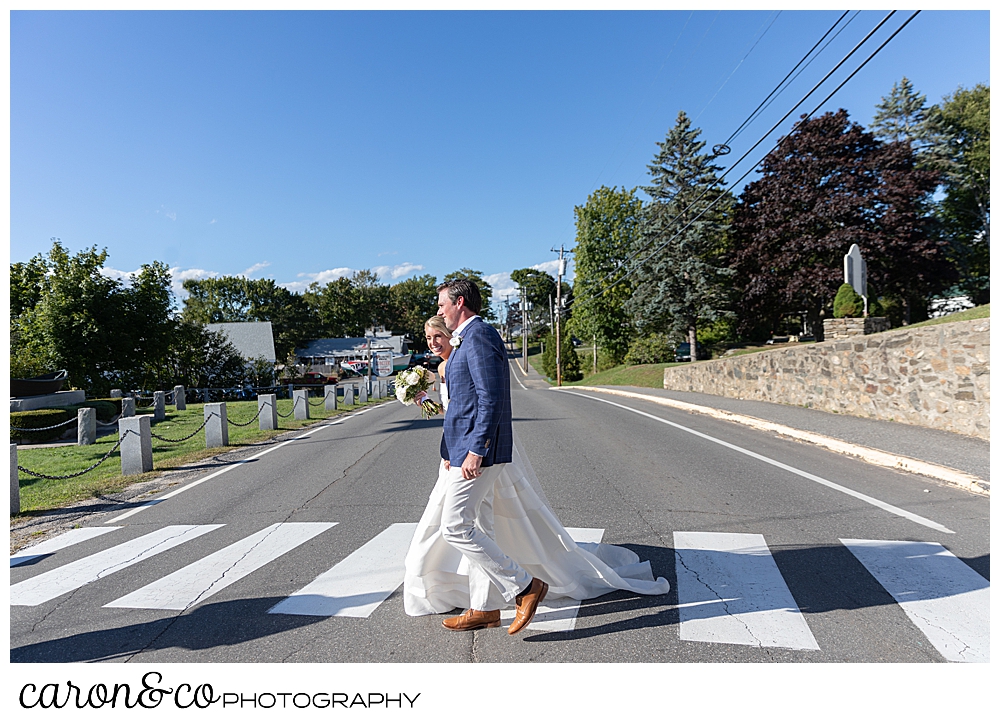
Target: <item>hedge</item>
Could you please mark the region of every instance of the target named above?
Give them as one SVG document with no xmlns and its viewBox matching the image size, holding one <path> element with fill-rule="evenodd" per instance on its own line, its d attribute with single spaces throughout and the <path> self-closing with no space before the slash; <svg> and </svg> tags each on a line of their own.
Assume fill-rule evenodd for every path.
<svg viewBox="0 0 1000 723">
<path fill-rule="evenodd" d="M 54 429 L 37 432 L 16 432 L 13 428 L 29 429 L 49 427 L 77 418 L 79 408 L 94 408 L 98 420 L 108 422 L 121 412 L 115 402 L 121 400 L 107 399 L 95 399 L 76 405 L 64 407 L 16 412 L 10 412 L 10 439 L 38 443 L 57 440 L 69 430 L 75 430 L 75 426 L 70 424 Z"/>
</svg>

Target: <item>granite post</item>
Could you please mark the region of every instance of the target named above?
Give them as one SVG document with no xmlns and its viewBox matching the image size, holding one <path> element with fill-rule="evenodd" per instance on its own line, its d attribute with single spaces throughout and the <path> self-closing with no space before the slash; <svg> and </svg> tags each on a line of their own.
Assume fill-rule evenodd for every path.
<svg viewBox="0 0 1000 723">
<path fill-rule="evenodd" d="M 180 411 L 186 410 L 186 392 L 185 387 L 181 385 L 178 385 L 174 387 L 173 399 L 175 410 Z"/>
<path fill-rule="evenodd" d="M 154 405 L 153 418 L 153 422 L 163 421 L 165 418 L 165 393 L 162 391 L 155 391 L 153 394 L 153 407 Z"/>
<path fill-rule="evenodd" d="M 142 415 L 119 418 L 119 434 L 121 442 L 120 450 L 122 475 L 132 475 L 152 471 L 153 467 L 151 435 L 151 415 Z"/>
<path fill-rule="evenodd" d="M 228 446 L 228 420 L 225 402 L 205 404 L 204 409 L 204 418 L 207 422 L 205 428 L 206 448 Z"/>
<path fill-rule="evenodd" d="M 20 510 L 19 482 L 18 465 L 17 444 L 10 443 L 10 465 L 11 469 L 10 478 L 10 514 L 13 515 L 19 514 Z"/>
<path fill-rule="evenodd" d="M 293 391 L 293 405 L 294 419 L 299 420 L 306 420 L 310 418 L 309 413 L 308 391 L 307 389 Z"/>
<path fill-rule="evenodd" d="M 276 403 L 277 394 L 265 394 L 258 395 L 259 425 L 259 430 L 276 430 L 278 427 L 278 419 Z"/>
<path fill-rule="evenodd" d="M 96 412 L 95 408 L 85 407 L 78 410 L 78 446 L 93 445 L 96 440 Z"/>
<path fill-rule="evenodd" d="M 336 385 L 324 385 L 325 401 L 325 409 L 328 411 L 337 410 L 337 401 L 338 389 Z"/>
</svg>

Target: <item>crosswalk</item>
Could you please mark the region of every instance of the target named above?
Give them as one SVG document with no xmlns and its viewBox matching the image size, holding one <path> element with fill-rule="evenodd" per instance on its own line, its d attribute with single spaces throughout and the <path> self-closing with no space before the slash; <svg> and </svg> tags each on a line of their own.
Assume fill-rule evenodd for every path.
<svg viewBox="0 0 1000 723">
<path fill-rule="evenodd" d="M 684 641 L 809 651 L 821 649 L 762 535 L 741 533 L 678 531 L 673 533 L 679 638 Z M 989 582 L 937 542 L 843 539 L 839 541 L 892 597 L 914 625 L 946 660 L 958 662 L 989 661 Z M 114 542 L 124 528 L 113 526 L 75 529 L 10 556 L 11 568 L 59 556 L 83 542 L 107 547 L 10 585 L 11 606 L 38 606 L 124 570 L 148 562 L 161 553 L 224 527 L 220 524 L 201 525 L 169 525 L 124 542 Z M 336 522 L 274 523 L 107 603 L 102 607 L 176 611 L 186 611 L 337 526 Z M 417 524 L 394 522 L 303 587 L 293 591 L 267 611 L 269 615 L 368 618 L 402 585 L 404 571 L 403 559 Z M 530 628 L 536 631 L 572 631 L 577 623 L 580 601 L 556 599 L 544 602 Z M 569 532 L 577 542 L 601 542 L 604 529 L 570 527 Z M 504 610 L 501 619 L 505 625 L 513 618 L 513 610 Z"/>
</svg>

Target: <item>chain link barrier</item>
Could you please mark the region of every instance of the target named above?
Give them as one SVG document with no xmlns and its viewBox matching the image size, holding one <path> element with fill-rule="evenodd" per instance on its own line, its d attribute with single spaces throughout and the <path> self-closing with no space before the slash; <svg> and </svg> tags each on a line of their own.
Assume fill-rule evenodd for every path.
<svg viewBox="0 0 1000 723">
<path fill-rule="evenodd" d="M 151 438 L 152 437 L 162 441 L 170 443 L 177 443 L 185 441 L 193 437 L 204 428 L 212 417 L 216 417 L 220 416 L 213 412 L 209 414 L 209 415 L 199 427 L 190 434 L 179 439 L 172 439 L 160 436 L 150 431 Z"/>
<path fill-rule="evenodd" d="M 61 423 L 47 427 L 35 428 L 24 428 L 10 427 L 11 431 L 25 432 L 46 431 L 55 429 L 69 425 L 78 421 L 76 417 Z"/>
<path fill-rule="evenodd" d="M 114 427 L 117 428 L 118 422 L 121 418 L 121 414 L 119 414 L 110 421 L 108 423 L 97 421 L 95 426 L 100 427 L 110 428 Z"/>
<path fill-rule="evenodd" d="M 47 475 L 30 470 L 18 464 L 17 469 L 32 477 L 50 480 L 63 480 L 81 476 L 91 471 L 105 462 L 120 446 L 125 437 L 129 434 L 136 434 L 132 430 L 128 430 L 99 461 L 81 472 L 67 475 Z"/>
<path fill-rule="evenodd" d="M 310 406 L 318 407 L 324 405 L 327 399 L 330 395 L 330 393 L 326 393 L 317 403 L 309 402 L 307 396 L 307 401 Z"/>
<path fill-rule="evenodd" d="M 283 414 L 276 410 L 276 414 L 280 417 L 285 418 L 291 417 L 294 413 L 296 407 L 298 403 L 298 398 L 293 403 L 292 411 L 287 414 Z"/>
<path fill-rule="evenodd" d="M 244 427 L 248 426 L 258 419 L 264 407 L 270 405 L 261 405 L 256 413 L 252 419 L 245 423 L 239 423 L 229 419 L 227 423 L 240 427 Z"/>
</svg>

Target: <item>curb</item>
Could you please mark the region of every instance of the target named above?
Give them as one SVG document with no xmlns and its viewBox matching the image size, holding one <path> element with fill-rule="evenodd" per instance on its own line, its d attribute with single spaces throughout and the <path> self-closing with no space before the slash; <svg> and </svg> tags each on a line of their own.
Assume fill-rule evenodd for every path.
<svg viewBox="0 0 1000 723">
<path fill-rule="evenodd" d="M 990 483 L 975 476 L 952 468 L 847 442 L 820 434 L 800 430 L 758 418 L 656 396 L 600 387 L 574 386 L 569 389 L 590 391 L 643 400 L 692 413 L 696 413 L 758 429 L 771 432 L 799 441 L 814 444 L 839 453 L 855 457 L 874 465 L 900 470 L 936 479 L 977 494 L 990 495 Z M 561 388 L 552 387 L 556 392 Z"/>
</svg>

